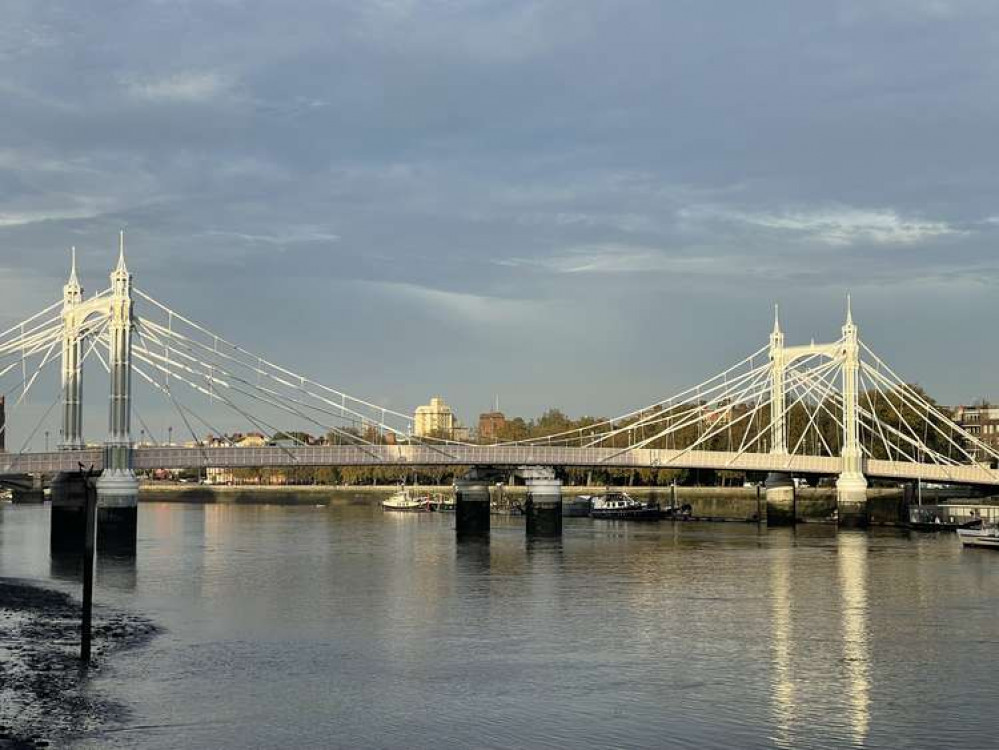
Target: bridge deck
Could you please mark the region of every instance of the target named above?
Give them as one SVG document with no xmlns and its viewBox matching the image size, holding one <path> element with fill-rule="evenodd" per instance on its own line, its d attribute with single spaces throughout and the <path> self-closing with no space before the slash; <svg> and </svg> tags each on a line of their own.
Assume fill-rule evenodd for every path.
<svg viewBox="0 0 999 750">
<path fill-rule="evenodd" d="M 753 453 L 641 449 L 577 448 L 546 446 L 486 446 L 452 445 L 446 446 L 407 445 L 403 446 L 332 446 L 235 448 L 231 447 L 144 447 L 135 449 L 134 463 L 135 469 L 235 468 L 309 466 L 428 466 L 443 465 L 482 466 L 523 466 L 528 465 L 633 468 L 684 468 L 747 471 L 782 471 L 798 473 L 838 474 L 842 465 L 839 458 Z M 865 472 L 869 477 L 967 484 L 999 485 L 999 471 L 976 465 L 951 466 L 870 460 L 865 463 Z M 73 471 L 81 465 L 102 469 L 103 455 L 100 448 L 42 453 L 0 454 L 0 475 Z"/>
</svg>

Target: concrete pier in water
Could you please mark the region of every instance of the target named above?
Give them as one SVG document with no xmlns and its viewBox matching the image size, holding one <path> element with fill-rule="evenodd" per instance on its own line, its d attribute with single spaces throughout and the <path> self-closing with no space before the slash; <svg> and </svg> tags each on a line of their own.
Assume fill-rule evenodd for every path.
<svg viewBox="0 0 999 750">
<path fill-rule="evenodd" d="M 765 483 L 766 510 L 765 519 L 768 525 L 777 526 L 794 524 L 796 520 L 795 497 L 795 487 L 791 474 L 774 472 L 767 475 Z"/>
<path fill-rule="evenodd" d="M 557 479 L 529 479 L 528 484 L 528 492 L 524 510 L 526 518 L 526 531 L 529 536 L 560 536 L 562 532 L 562 508 L 561 481 Z"/>
<path fill-rule="evenodd" d="M 86 524 L 86 486 L 81 473 L 58 473 L 51 482 L 50 548 L 52 552 L 65 552 L 82 553 Z"/>
<path fill-rule="evenodd" d="M 488 483 L 484 480 L 472 477 L 459 480 L 455 483 L 455 508 L 456 532 L 458 536 L 488 536 L 490 529 L 490 495 Z"/>
</svg>

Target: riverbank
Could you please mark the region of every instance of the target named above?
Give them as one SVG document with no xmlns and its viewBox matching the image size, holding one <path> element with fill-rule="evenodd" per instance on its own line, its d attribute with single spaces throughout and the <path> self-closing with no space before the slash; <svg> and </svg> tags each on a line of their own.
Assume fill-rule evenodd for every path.
<svg viewBox="0 0 999 750">
<path fill-rule="evenodd" d="M 263 504 L 321 504 L 333 502 L 379 502 L 397 489 L 396 485 L 332 486 L 321 485 L 281 486 L 245 485 L 241 486 L 148 483 L 141 486 L 140 501 L 173 502 Z M 753 487 L 676 487 L 674 496 L 672 487 L 651 487 L 563 486 L 562 499 L 571 499 L 578 495 L 623 491 L 639 499 L 654 501 L 667 506 L 674 499 L 679 504 L 691 504 L 693 516 L 707 520 L 728 521 L 751 521 L 756 519 L 765 496 L 764 489 Z M 801 522 L 835 522 L 836 490 L 832 487 L 824 488 L 800 488 L 795 491 L 796 515 Z M 905 520 L 902 516 L 902 490 L 894 488 L 873 488 L 868 490 L 869 508 L 872 522 L 878 524 L 893 524 Z M 522 501 L 526 496 L 528 488 L 524 486 L 490 488 L 493 500 L 499 504 Z M 412 487 L 413 492 L 450 495 L 454 490 L 451 486 L 418 486 Z"/>
<path fill-rule="evenodd" d="M 158 630 L 148 619 L 95 607 L 93 626 L 93 659 L 88 671 L 81 668 L 79 660 L 80 603 L 69 595 L 14 579 L 0 578 L 0 749 L 48 748 L 65 739 L 97 730 L 124 717 L 124 709 L 119 705 L 94 695 L 87 689 L 88 677 L 104 667 L 113 652 L 146 644 Z"/>
</svg>

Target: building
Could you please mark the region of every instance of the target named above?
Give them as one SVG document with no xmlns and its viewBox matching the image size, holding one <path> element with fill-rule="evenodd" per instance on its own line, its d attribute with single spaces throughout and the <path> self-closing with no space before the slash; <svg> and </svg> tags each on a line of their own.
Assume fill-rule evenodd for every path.
<svg viewBox="0 0 999 750">
<path fill-rule="evenodd" d="M 478 421 L 478 436 L 480 440 L 497 440 L 506 424 L 505 415 L 499 410 L 480 414 Z"/>
<path fill-rule="evenodd" d="M 999 452 L 999 408 L 986 404 L 975 406 L 958 406 L 954 411 L 954 421 L 970 434 L 995 451 Z M 972 445 L 968 445 L 968 451 L 976 461 L 990 461 L 991 457 L 979 454 Z"/>
<path fill-rule="evenodd" d="M 429 404 L 417 407 L 414 417 L 414 436 L 419 437 L 435 437 L 449 439 L 453 438 L 456 423 L 453 411 L 440 396 L 436 396 L 431 399 Z"/>
</svg>

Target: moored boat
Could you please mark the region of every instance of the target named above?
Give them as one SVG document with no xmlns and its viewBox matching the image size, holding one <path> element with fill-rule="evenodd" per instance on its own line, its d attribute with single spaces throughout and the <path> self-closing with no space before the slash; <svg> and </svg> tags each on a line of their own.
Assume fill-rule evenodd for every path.
<svg viewBox="0 0 999 750">
<path fill-rule="evenodd" d="M 957 534 L 961 541 L 963 546 L 970 547 L 990 548 L 999 550 L 999 525 L 994 524 L 992 525 L 984 525 L 980 528 L 957 528 Z"/>
<path fill-rule="evenodd" d="M 650 504 L 642 503 L 623 492 L 600 496 L 591 497 L 591 509 L 590 514 L 592 518 L 601 519 L 644 520 L 659 520 L 662 514 L 658 504 Z"/>
<path fill-rule="evenodd" d="M 408 512 L 429 512 L 433 509 L 431 505 L 431 498 L 428 496 L 413 496 L 406 487 L 400 487 L 400 489 L 390 497 L 381 503 L 384 510 Z"/>
<path fill-rule="evenodd" d="M 454 496 L 436 495 L 430 498 L 429 502 L 431 510 L 438 512 L 454 512 L 456 507 L 456 502 Z"/>
</svg>

